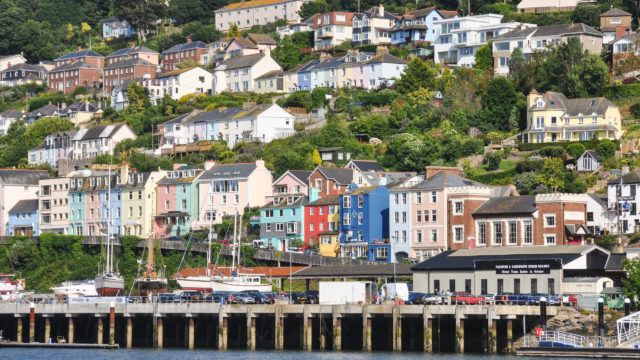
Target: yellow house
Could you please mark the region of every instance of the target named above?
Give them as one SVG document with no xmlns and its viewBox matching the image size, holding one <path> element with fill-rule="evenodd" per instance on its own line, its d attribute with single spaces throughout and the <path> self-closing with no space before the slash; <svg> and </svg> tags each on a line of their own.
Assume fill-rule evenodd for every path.
<svg viewBox="0 0 640 360">
<path fill-rule="evenodd" d="M 623 135 L 620 110 L 610 101 L 603 97 L 568 99 L 564 94 L 550 91 L 540 94 L 534 90 L 527 96 L 527 127 L 523 134 L 522 141 L 533 143 L 546 143 L 564 141 L 584 141 L 594 139 L 604 139 L 617 140 Z"/>
<path fill-rule="evenodd" d="M 337 231 L 326 231 L 319 234 L 320 240 L 319 247 L 319 251 L 320 255 L 330 257 L 336 257 L 340 253 L 339 232 Z"/>
<path fill-rule="evenodd" d="M 141 173 L 135 172 L 130 172 L 129 165 L 125 163 L 121 166 L 118 178 L 118 186 L 121 192 L 122 206 L 122 234 L 127 235 L 133 235 L 145 238 L 149 237 L 152 232 L 153 226 L 152 226 L 156 208 L 156 190 L 158 181 L 162 179 L 167 173 L 163 171 L 158 171 Z"/>
</svg>

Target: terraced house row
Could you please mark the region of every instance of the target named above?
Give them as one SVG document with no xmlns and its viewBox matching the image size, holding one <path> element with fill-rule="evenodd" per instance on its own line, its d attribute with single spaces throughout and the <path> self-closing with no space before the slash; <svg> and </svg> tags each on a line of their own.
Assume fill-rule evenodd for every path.
<svg viewBox="0 0 640 360">
<path fill-rule="evenodd" d="M 0 170 L 0 199 L 2 207 L 2 230 L 5 235 L 36 235 L 47 232 L 88 236 L 123 235 L 183 240 L 195 230 L 208 230 L 211 225 L 251 209 L 259 209 L 259 215 L 251 218 L 250 225 L 259 230 L 259 239 L 253 241 L 254 245 L 284 251 L 314 250 L 325 256 L 363 258 L 373 261 L 388 262 L 410 259 L 424 260 L 448 250 L 483 247 L 538 246 L 589 243 L 594 236 L 616 231 L 619 223 L 626 234 L 640 228 L 637 211 L 639 175 L 635 172 L 624 174 L 621 181 L 610 181 L 608 195 L 562 194 L 519 195 L 513 186 L 489 186 L 464 178 L 460 168 L 427 166 L 423 174 L 387 172 L 375 161 L 351 160 L 343 167 L 320 166 L 312 171 L 289 170 L 275 180 L 262 159 L 252 163 L 220 164 L 210 161 L 200 166 L 176 164 L 170 171 L 138 172 L 124 163 L 118 167 L 96 166 L 92 169 L 75 171 L 62 178 L 50 178 L 46 172 L 26 170 Z"/>
</svg>

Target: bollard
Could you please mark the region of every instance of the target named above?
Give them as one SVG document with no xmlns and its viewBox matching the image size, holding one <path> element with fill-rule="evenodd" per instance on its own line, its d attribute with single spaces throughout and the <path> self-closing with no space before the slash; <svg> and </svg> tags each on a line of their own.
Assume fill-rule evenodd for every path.
<svg viewBox="0 0 640 360">
<path fill-rule="evenodd" d="M 605 336 L 604 312 L 604 300 L 603 298 L 599 298 L 597 308 L 598 306 L 598 323 L 599 335 L 601 336 Z"/>
<path fill-rule="evenodd" d="M 35 305 L 32 301 L 30 304 L 29 321 L 29 342 L 31 343 L 35 342 Z"/>
<path fill-rule="evenodd" d="M 110 302 L 109 326 L 109 344 L 114 346 L 115 342 L 115 302 Z"/>
<path fill-rule="evenodd" d="M 624 301 L 624 315 L 626 316 L 630 315 L 631 309 L 631 301 L 629 298 L 625 298 Z"/>
<path fill-rule="evenodd" d="M 547 304 L 547 300 L 546 297 L 541 297 L 539 302 L 540 308 L 540 327 L 544 330 L 546 326 L 547 315 L 546 308 Z"/>
</svg>

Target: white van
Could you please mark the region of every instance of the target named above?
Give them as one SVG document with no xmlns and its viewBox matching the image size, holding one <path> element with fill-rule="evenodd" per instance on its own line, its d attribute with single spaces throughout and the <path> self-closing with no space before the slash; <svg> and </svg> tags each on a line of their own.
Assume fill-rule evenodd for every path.
<svg viewBox="0 0 640 360">
<path fill-rule="evenodd" d="M 401 299 L 404 301 L 407 301 L 409 296 L 409 288 L 407 283 L 387 283 L 382 286 L 380 290 L 382 300 L 387 300 L 392 301 L 396 298 Z"/>
</svg>

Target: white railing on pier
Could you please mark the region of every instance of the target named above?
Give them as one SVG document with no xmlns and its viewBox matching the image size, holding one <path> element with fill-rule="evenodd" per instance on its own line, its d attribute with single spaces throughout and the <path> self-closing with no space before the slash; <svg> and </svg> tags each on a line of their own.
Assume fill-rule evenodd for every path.
<svg viewBox="0 0 640 360">
<path fill-rule="evenodd" d="M 525 347 L 540 347 L 543 342 L 542 347 L 562 347 L 585 348 L 591 348 L 616 347 L 616 337 L 610 336 L 587 336 L 561 331 L 543 331 L 540 336 L 536 336 L 530 335 L 524 338 Z"/>
<path fill-rule="evenodd" d="M 640 344 L 640 312 L 636 312 L 624 317 L 617 320 L 617 340 L 618 346 L 624 346 L 624 344 L 635 340 Z"/>
</svg>

